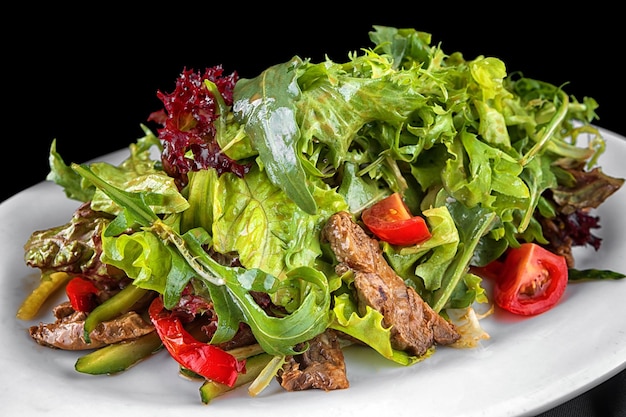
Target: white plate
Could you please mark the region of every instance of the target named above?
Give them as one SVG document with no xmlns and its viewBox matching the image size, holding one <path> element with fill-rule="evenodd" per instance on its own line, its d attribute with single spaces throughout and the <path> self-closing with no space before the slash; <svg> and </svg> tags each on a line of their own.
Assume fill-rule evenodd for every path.
<svg viewBox="0 0 626 417">
<path fill-rule="evenodd" d="M 521 318 L 499 313 L 484 320 L 483 325 L 492 337 L 477 348 L 462 350 L 440 347 L 432 357 L 411 367 L 401 367 L 380 358 L 371 350 L 347 349 L 346 358 L 350 389 L 330 392 L 314 390 L 292 393 L 282 390 L 275 381 L 257 397 L 249 397 L 245 388 L 236 390 L 206 405 L 201 403 L 199 392 L 200 382 L 185 379 L 178 374 L 178 366 L 164 351 L 117 376 L 89 376 L 74 371 L 74 363 L 83 353 L 54 350 L 36 345 L 27 334 L 28 326 L 50 319 L 49 314 L 31 322 L 16 320 L 15 314 L 24 297 L 37 284 L 38 274 L 23 263 L 23 245 L 33 231 L 66 223 L 79 203 L 66 199 L 60 187 L 46 181 L 17 194 L 0 205 L 0 400 L 3 415 L 11 416 L 32 413 L 55 415 L 160 415 L 175 411 L 183 416 L 238 416 L 298 416 L 313 413 L 320 415 L 415 415 L 504 417 L 534 415 L 558 405 L 603 382 L 626 367 L 626 280 L 578 283 L 568 286 L 560 305 L 535 318 Z M 594 233 L 603 239 L 600 252 L 589 249 L 576 251 L 578 268 L 602 268 L 626 273 L 626 221 L 623 214 L 626 206 L 625 186 L 598 209 L 601 227 Z M 605 173 L 617 177 L 626 177 L 626 139 L 603 129 L 609 148 L 599 161 Z M 116 164 L 128 154 L 123 150 L 102 158 Z"/>
</svg>

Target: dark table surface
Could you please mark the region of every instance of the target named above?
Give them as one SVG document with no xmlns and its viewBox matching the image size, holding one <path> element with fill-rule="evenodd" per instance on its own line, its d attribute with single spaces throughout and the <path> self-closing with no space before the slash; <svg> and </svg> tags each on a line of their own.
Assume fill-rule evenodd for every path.
<svg viewBox="0 0 626 417">
<path fill-rule="evenodd" d="M 561 405 L 547 411 L 538 416 L 543 417 L 622 417 L 626 416 L 626 371 L 622 371 L 606 381 L 584 393 L 577 396 Z"/>
<path fill-rule="evenodd" d="M 592 96 L 599 104 L 597 125 L 626 136 L 622 113 L 626 90 L 621 59 L 621 28 L 608 22 L 620 10 L 598 9 L 548 13 L 530 8 L 500 10 L 441 6 L 426 6 L 420 3 L 409 7 L 396 5 L 369 11 L 363 7 L 365 18 L 324 9 L 307 11 L 306 16 L 290 10 L 280 17 L 261 9 L 242 14 L 233 7 L 191 6 L 180 15 L 170 10 L 143 10 L 135 15 L 125 10 L 108 9 L 86 12 L 64 10 L 57 5 L 49 10 L 38 6 L 36 15 L 27 10 L 15 12 L 16 23 L 6 37 L 5 68 L 5 101 L 10 107 L 3 121 L 5 141 L 14 152 L 4 155 L 13 161 L 3 185 L 0 201 L 45 179 L 50 142 L 56 138 L 58 151 L 69 161 L 82 162 L 125 147 L 142 134 L 138 126 L 162 103 L 156 98 L 156 90 L 170 91 L 176 78 L 184 68 L 199 69 L 221 64 L 227 72 L 237 71 L 242 77 L 253 77 L 267 67 L 287 60 L 296 55 L 319 61 L 327 54 L 331 59 L 344 60 L 348 52 L 370 46 L 367 34 L 374 25 L 416 28 L 433 34 L 433 43 L 441 42 L 444 51 L 461 51 L 468 60 L 480 55 L 501 57 L 509 71 L 519 70 L 529 77 L 565 85 L 568 92 L 577 97 Z M 626 372 L 621 372 L 598 386 L 541 415 L 545 417 L 626 417 Z M 204 19 L 190 19 L 192 15 L 205 15 Z"/>
</svg>

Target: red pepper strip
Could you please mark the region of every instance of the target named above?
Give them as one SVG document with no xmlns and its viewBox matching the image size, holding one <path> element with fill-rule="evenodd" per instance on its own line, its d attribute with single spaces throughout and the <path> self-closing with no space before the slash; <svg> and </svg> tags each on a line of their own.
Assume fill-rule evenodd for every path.
<svg viewBox="0 0 626 417">
<path fill-rule="evenodd" d="M 206 378 L 232 387 L 235 383 L 239 373 L 245 373 L 245 360 L 238 361 L 234 356 L 215 346 L 198 341 L 184 329 L 181 320 L 170 312 L 164 309 L 161 297 L 156 297 L 152 302 L 149 308 L 150 318 L 163 344 L 174 359 L 184 367 Z"/>
<path fill-rule="evenodd" d="M 66 293 L 72 306 L 75 311 L 90 312 L 97 306 L 96 296 L 98 292 L 98 289 L 91 280 L 78 276 L 71 279 L 66 286 Z"/>
</svg>

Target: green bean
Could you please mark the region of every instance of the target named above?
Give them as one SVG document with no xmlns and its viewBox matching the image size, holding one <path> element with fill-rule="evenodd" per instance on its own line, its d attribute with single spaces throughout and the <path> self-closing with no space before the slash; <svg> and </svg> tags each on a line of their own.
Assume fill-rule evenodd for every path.
<svg viewBox="0 0 626 417">
<path fill-rule="evenodd" d="M 88 344 L 90 341 L 90 334 L 96 327 L 100 323 L 114 318 L 126 312 L 137 302 L 149 292 L 149 290 L 137 287 L 131 284 L 95 308 L 87 317 L 84 324 L 84 339 Z"/>
</svg>

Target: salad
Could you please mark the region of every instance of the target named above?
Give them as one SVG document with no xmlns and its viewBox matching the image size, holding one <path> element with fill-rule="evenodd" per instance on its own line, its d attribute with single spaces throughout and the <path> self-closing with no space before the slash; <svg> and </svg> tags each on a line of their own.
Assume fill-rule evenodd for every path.
<svg viewBox="0 0 626 417">
<path fill-rule="evenodd" d="M 76 372 L 98 375 L 120 373 L 156 354 L 169 354 L 180 366 L 180 374 L 199 380 L 202 403 L 208 403 L 229 390 L 247 384 L 249 395 L 258 395 L 274 380 L 287 391 L 348 389 L 350 384 L 342 350 L 348 346 L 373 350 L 396 365 L 417 366 L 440 349 L 472 349 L 489 336 L 480 321 L 498 307 L 529 318 L 557 306 L 568 282 L 577 280 L 622 279 L 625 274 L 606 270 L 577 270 L 571 248 L 586 245 L 601 249 L 601 239 L 592 234 L 601 222 L 592 212 L 624 184 L 624 179 L 605 174 L 596 162 L 606 145 L 600 131 L 592 124 L 598 104 L 593 98 L 576 99 L 557 86 L 508 71 L 501 59 L 481 56 L 471 60 L 431 44 L 430 33 L 375 25 L 370 33 L 373 47 L 349 54 L 346 62 L 315 62 L 298 56 L 266 69 L 254 79 L 244 79 L 217 66 L 200 71 L 183 69 L 173 91 L 156 93 L 163 104 L 141 126 L 145 135 L 129 145 L 128 157 L 118 166 L 103 162 L 67 164 L 51 142 L 49 179 L 63 188 L 67 197 L 81 203 L 66 224 L 33 233 L 25 244 L 25 264 L 41 270 L 41 283 L 24 301 L 16 317 L 34 321 L 43 303 L 62 288 L 68 299 L 53 309 L 54 321 L 29 327 L 34 342 L 55 349 L 85 351 L 75 364 Z"/>
</svg>

